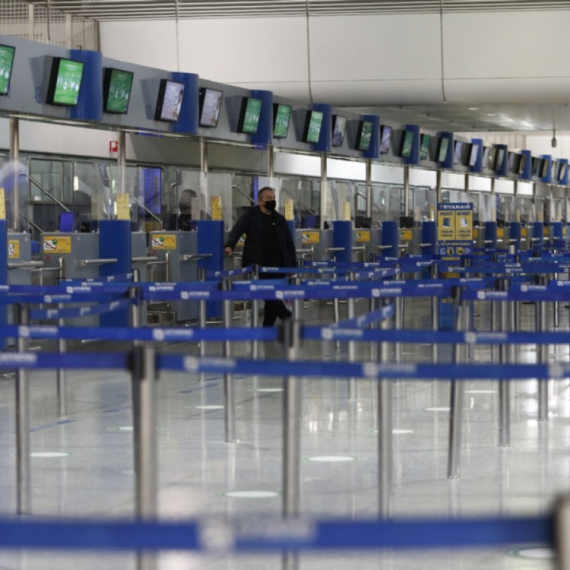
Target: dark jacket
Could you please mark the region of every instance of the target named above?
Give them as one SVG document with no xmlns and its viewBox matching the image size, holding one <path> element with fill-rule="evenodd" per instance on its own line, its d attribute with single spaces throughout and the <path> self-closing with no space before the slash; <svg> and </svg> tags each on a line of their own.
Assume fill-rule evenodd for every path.
<svg viewBox="0 0 570 570">
<path fill-rule="evenodd" d="M 260 207 L 253 207 L 241 216 L 232 229 L 227 240 L 226 246 L 234 249 L 241 236 L 246 233 L 245 243 L 243 251 L 242 266 L 246 267 L 254 264 L 263 265 L 263 228 L 262 217 L 267 215 L 260 211 Z M 277 212 L 272 212 L 275 219 L 277 236 L 280 248 L 283 255 L 284 267 L 296 267 L 297 265 L 295 245 L 285 218 Z"/>
</svg>

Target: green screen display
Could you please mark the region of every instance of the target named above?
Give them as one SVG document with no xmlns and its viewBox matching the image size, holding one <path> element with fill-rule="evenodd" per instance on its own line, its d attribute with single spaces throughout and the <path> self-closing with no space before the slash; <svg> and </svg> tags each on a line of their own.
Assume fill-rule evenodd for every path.
<svg viewBox="0 0 570 570">
<path fill-rule="evenodd" d="M 57 68 L 53 90 L 53 95 L 50 102 L 54 104 L 73 106 L 77 104 L 82 78 L 84 66 L 83 62 L 65 59 L 60 59 L 56 62 Z"/>
<path fill-rule="evenodd" d="M 445 138 L 441 138 L 443 139 L 440 139 L 440 146 L 438 156 L 438 162 L 443 162 L 446 160 L 448 149 L 449 143 L 449 139 Z"/>
<path fill-rule="evenodd" d="M 133 72 L 110 68 L 106 72 L 108 75 L 105 82 L 108 86 L 105 95 L 105 112 L 121 114 L 127 113 L 130 99 L 132 85 L 134 76 Z"/>
<path fill-rule="evenodd" d="M 0 95 L 6 95 L 8 94 L 12 70 L 15 52 L 15 48 L 10 46 L 0 45 Z"/>
<path fill-rule="evenodd" d="M 245 109 L 245 113 L 243 117 L 243 122 L 240 130 L 244 133 L 254 134 L 257 133 L 262 104 L 262 100 L 255 98 L 248 98 Z"/>
<path fill-rule="evenodd" d="M 276 138 L 285 138 L 287 137 L 290 120 L 292 112 L 292 107 L 288 105 L 281 104 L 277 104 L 274 113 L 275 118 L 274 123 L 274 129 L 273 136 Z"/>
<path fill-rule="evenodd" d="M 408 158 L 411 156 L 414 133 L 411 131 L 405 131 L 404 136 L 402 147 L 401 156 L 404 158 Z"/>
<path fill-rule="evenodd" d="M 373 123 L 368 121 L 364 121 L 362 125 L 362 129 L 360 138 L 358 144 L 358 149 L 362 151 L 368 151 L 371 141 L 372 134 L 373 130 Z"/>
<path fill-rule="evenodd" d="M 431 140 L 431 136 L 427 135 L 422 135 L 421 137 L 420 156 L 420 160 L 426 160 L 428 157 L 430 144 Z"/>
<path fill-rule="evenodd" d="M 315 111 L 311 111 L 308 127 L 307 129 L 306 142 L 315 144 L 318 143 L 324 115 L 322 112 Z"/>
</svg>

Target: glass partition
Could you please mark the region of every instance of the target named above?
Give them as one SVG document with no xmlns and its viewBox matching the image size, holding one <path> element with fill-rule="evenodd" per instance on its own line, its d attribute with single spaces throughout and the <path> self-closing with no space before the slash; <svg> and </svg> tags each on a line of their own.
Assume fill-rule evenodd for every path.
<svg viewBox="0 0 570 570">
<path fill-rule="evenodd" d="M 284 213 L 285 200 L 292 199 L 294 203 L 294 207 L 296 226 L 304 228 L 319 228 L 320 213 L 320 190 L 321 186 L 320 179 L 297 177 L 280 177 L 280 189 L 278 198 L 279 202 L 279 210 Z"/>
</svg>

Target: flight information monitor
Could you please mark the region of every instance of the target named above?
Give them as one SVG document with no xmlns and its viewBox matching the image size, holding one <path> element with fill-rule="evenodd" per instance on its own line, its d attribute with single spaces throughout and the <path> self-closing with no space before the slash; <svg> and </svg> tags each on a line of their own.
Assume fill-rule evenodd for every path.
<svg viewBox="0 0 570 570">
<path fill-rule="evenodd" d="M 238 124 L 238 132 L 249 134 L 253 134 L 257 133 L 261 113 L 262 103 L 261 99 L 249 97 L 243 97 Z"/>
<path fill-rule="evenodd" d="M 332 135 L 332 143 L 331 143 L 333 147 L 341 147 L 343 144 L 346 130 L 347 118 L 339 115 L 333 116 Z"/>
<path fill-rule="evenodd" d="M 200 112 L 199 125 L 202 127 L 207 127 L 212 128 L 217 127 L 220 113 L 223 96 L 223 92 L 218 90 L 207 88 L 200 88 Z"/>
<path fill-rule="evenodd" d="M 380 150 L 379 148 L 380 154 L 388 154 L 390 150 L 391 138 L 393 130 L 392 126 L 384 125 L 382 128 L 381 133 Z"/>
<path fill-rule="evenodd" d="M 429 155 L 429 151 L 431 140 L 431 136 L 426 134 L 422 134 L 421 136 L 420 153 L 420 160 L 424 160 L 428 159 Z"/>
<path fill-rule="evenodd" d="M 289 125 L 292 114 L 292 108 L 290 105 L 282 104 L 274 104 L 273 108 L 274 110 L 274 125 L 273 134 L 274 138 L 286 138 L 288 134 Z"/>
<path fill-rule="evenodd" d="M 316 111 L 308 111 L 303 136 L 303 142 L 315 144 L 319 141 L 324 115 L 322 112 Z"/>
<path fill-rule="evenodd" d="M 374 123 L 370 121 L 361 121 L 359 127 L 357 138 L 357 149 L 361 151 L 366 151 L 369 149 L 372 137 Z"/>
<path fill-rule="evenodd" d="M 47 96 L 47 104 L 69 106 L 76 106 L 78 101 L 85 64 L 82 62 L 63 58 L 54 58 L 52 66 Z"/>
<path fill-rule="evenodd" d="M 8 95 L 10 83 L 15 53 L 15 47 L 4 45 L 0 45 L 0 95 Z"/>
<path fill-rule="evenodd" d="M 105 70 L 103 90 L 104 88 L 104 112 L 118 114 L 126 114 L 128 110 L 134 75 L 134 73 L 129 71 L 112 68 L 108 68 Z"/>
<path fill-rule="evenodd" d="M 155 116 L 155 120 L 174 122 L 178 121 L 184 94 L 184 84 L 169 80 L 162 79 L 159 91 Z"/>
<path fill-rule="evenodd" d="M 437 155 L 437 162 L 443 162 L 446 160 L 449 147 L 449 140 L 450 139 L 441 137 L 439 140 Z"/>
<path fill-rule="evenodd" d="M 402 136 L 402 140 L 400 150 L 400 156 L 403 158 L 408 158 L 411 156 L 414 136 L 414 132 L 406 130 Z"/>
</svg>

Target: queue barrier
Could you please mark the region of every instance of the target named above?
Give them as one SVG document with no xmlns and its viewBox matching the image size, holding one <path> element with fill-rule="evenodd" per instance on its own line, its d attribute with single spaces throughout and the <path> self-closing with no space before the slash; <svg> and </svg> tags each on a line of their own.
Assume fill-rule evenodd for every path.
<svg viewBox="0 0 570 570">
<path fill-rule="evenodd" d="M 303 551 L 409 549 L 507 547 L 512 545 L 539 544 L 555 546 L 555 522 L 553 516 L 517 517 L 481 517 L 386 520 L 325 519 L 315 520 L 304 518 L 292 520 L 263 516 L 230 520 L 215 518 L 194 521 L 160 522 L 156 521 L 90 520 L 22 520 L 0 519 L 0 548 L 17 548 L 51 550 L 98 550 L 113 551 L 132 550 L 159 551 L 164 550 L 197 551 L 208 553 L 255 552 L 268 552 L 284 550 Z"/>
</svg>

